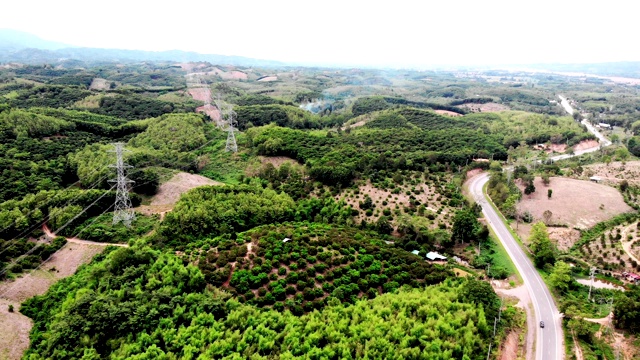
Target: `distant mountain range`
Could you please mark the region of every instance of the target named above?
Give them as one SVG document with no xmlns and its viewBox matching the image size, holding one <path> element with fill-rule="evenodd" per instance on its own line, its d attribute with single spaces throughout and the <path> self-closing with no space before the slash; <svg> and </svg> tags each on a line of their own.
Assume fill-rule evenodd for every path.
<svg viewBox="0 0 640 360">
<path fill-rule="evenodd" d="M 45 40 L 29 33 L 10 29 L 0 29 L 0 63 L 15 62 L 30 64 L 60 64 L 69 66 L 86 65 L 108 62 L 132 62 L 149 61 L 178 62 L 194 62 L 205 61 L 213 64 L 264 67 L 298 66 L 345 67 L 355 67 L 330 64 L 316 64 L 290 63 L 237 56 L 231 56 L 190 52 L 178 50 L 164 51 L 152 51 L 75 47 L 71 45 Z M 640 62 L 611 62 L 609 63 L 581 64 L 541 64 L 499 65 L 501 69 L 523 68 L 556 72 L 569 72 L 584 73 L 605 76 L 616 76 L 640 78 Z M 430 67 L 434 69 L 459 70 L 478 68 L 473 66 L 455 66 L 444 65 Z M 480 66 L 481 69 L 495 69 L 491 66 Z M 362 68 L 372 68 L 363 64 Z"/>
<path fill-rule="evenodd" d="M 44 40 L 32 34 L 10 29 L 0 29 L 0 63 L 17 62 L 31 64 L 54 63 L 75 63 L 79 61 L 88 63 L 107 62 L 169 61 L 184 62 L 192 62 L 205 61 L 215 64 L 245 66 L 282 66 L 287 64 L 282 62 L 237 56 L 231 56 L 211 54 L 203 54 L 178 50 L 164 51 L 149 51 L 76 47 L 61 43 Z"/>
</svg>

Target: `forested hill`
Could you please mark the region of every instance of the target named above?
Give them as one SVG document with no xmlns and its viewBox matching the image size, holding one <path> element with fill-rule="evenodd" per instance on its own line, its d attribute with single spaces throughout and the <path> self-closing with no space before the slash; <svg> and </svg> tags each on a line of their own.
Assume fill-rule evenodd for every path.
<svg viewBox="0 0 640 360">
<path fill-rule="evenodd" d="M 461 192 L 468 171 L 481 168 L 500 172 L 503 160 L 545 155 L 533 146 L 570 147 L 592 137 L 573 117 L 563 116 L 551 93 L 535 86 L 518 87 L 468 81 L 446 74 L 370 70 L 270 69 L 204 63 L 105 63 L 95 67 L 9 64 L 0 68 L 0 281 L 22 285 L 22 274 L 42 271 L 42 263 L 58 250 L 54 259 L 65 259 L 65 237 L 130 246 L 117 249 L 109 248 L 44 294 L 25 301 L 19 311 L 34 321 L 27 359 L 170 358 L 426 358 L 485 359 L 497 355 L 508 333 L 517 332 L 524 316 L 511 303 L 501 303 L 485 277 L 515 282 L 515 271 L 481 220 L 481 212 Z M 124 144 L 131 203 L 137 214 L 130 227 L 113 222 L 115 141 Z M 216 125 L 214 105 L 204 107 L 207 95 L 235 112 L 234 128 Z M 436 251 L 448 259 L 436 264 L 425 259 L 426 253 Z M 547 161 L 538 169 L 550 175 L 562 170 Z M 238 152 L 226 149 L 230 131 L 234 131 Z M 521 194 L 512 186 L 504 193 L 513 199 Z M 54 240 L 43 235 L 44 230 L 60 235 Z M 481 107 L 502 109 L 498 112 L 477 111 Z"/>
<path fill-rule="evenodd" d="M 330 300 L 325 308 L 299 316 L 287 311 L 263 310 L 239 303 L 228 294 L 205 286 L 205 277 L 195 266 L 186 264 L 174 255 L 144 248 L 116 250 L 101 256 L 74 276 L 57 284 L 44 296 L 35 297 L 23 305 L 22 312 L 35 320 L 31 349 L 26 356 L 33 359 L 98 358 L 191 358 L 199 356 L 210 358 L 363 358 L 394 358 L 400 355 L 421 358 L 484 359 L 489 344 L 496 341 L 486 319 L 487 313 L 496 313 L 500 301 L 488 284 L 474 280 L 448 280 L 440 285 L 379 296 L 372 300 L 358 300 L 349 305 L 343 305 L 336 299 Z M 514 321 L 514 313 L 510 310 L 501 313 L 505 324 Z"/>
</svg>

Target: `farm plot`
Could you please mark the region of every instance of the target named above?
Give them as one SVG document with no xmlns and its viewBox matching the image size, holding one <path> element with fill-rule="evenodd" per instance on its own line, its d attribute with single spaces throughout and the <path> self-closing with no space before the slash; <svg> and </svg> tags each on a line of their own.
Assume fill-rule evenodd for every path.
<svg viewBox="0 0 640 360">
<path fill-rule="evenodd" d="M 634 211 L 624 201 L 623 197 L 615 188 L 591 182 L 565 178 L 551 177 L 549 185 L 544 185 L 540 178 L 536 178 L 534 184 L 536 191 L 530 195 L 524 195 L 518 206 L 518 210 L 523 213 L 528 212 L 532 215 L 535 221 L 544 221 L 549 224 L 564 225 L 572 228 L 587 229 L 618 214 Z M 550 219 L 545 219 L 545 211 L 551 211 Z M 552 197 L 548 198 L 548 189 L 552 189 Z M 524 191 L 524 184 L 519 184 L 520 189 Z"/>
<path fill-rule="evenodd" d="M 408 215 L 425 217 L 430 223 L 430 228 L 447 228 L 451 224 L 456 208 L 452 206 L 451 199 L 446 196 L 447 191 L 446 187 L 447 179 L 423 178 L 420 174 L 416 174 L 413 178 L 407 177 L 400 182 L 388 183 L 387 185 L 373 184 L 369 181 L 360 185 L 355 189 L 348 189 L 335 196 L 336 200 L 343 200 L 359 212 L 355 219 L 357 223 L 364 221 L 374 224 L 380 217 L 385 216 L 389 219 L 392 225 L 396 225 L 396 221 L 399 216 Z"/>
<path fill-rule="evenodd" d="M 606 270 L 618 271 L 620 272 L 627 271 L 629 272 L 640 271 L 640 265 L 637 261 L 637 258 L 632 258 L 623 245 L 626 243 L 632 243 L 631 247 L 637 254 L 640 249 L 640 232 L 638 228 L 638 223 L 620 225 L 606 231 L 597 239 L 581 246 L 578 250 L 583 256 L 585 260 L 587 260 Z"/>
</svg>

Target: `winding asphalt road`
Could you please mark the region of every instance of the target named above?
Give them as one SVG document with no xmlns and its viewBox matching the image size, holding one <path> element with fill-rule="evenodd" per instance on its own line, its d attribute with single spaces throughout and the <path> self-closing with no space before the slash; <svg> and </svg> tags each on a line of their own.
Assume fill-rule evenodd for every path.
<svg viewBox="0 0 640 360">
<path fill-rule="evenodd" d="M 482 211 L 489 225 L 494 231 L 517 268 L 530 294 L 534 306 L 537 332 L 536 341 L 536 360 L 550 360 L 555 359 L 562 360 L 564 356 L 563 337 L 560 314 L 548 289 L 532 263 L 507 228 L 500 216 L 488 202 L 483 193 L 483 186 L 489 181 L 489 173 L 484 173 L 472 179 L 469 188 L 476 202 L 482 207 Z M 538 325 L 540 321 L 545 321 L 545 328 L 541 329 Z"/>
<path fill-rule="evenodd" d="M 489 179 L 489 173 L 484 173 L 472 179 L 469 188 L 471 193 L 475 200 L 481 207 L 488 224 L 494 231 L 518 270 L 530 294 L 535 312 L 537 333 L 536 338 L 536 360 L 564 360 L 564 339 L 562 327 L 562 317 L 545 283 L 517 241 L 513 237 L 497 211 L 492 207 L 482 189 Z M 607 139 L 585 120 L 581 122 L 600 140 L 600 147 L 583 150 L 572 155 L 568 154 L 551 157 L 550 160 L 556 161 L 598 150 L 602 147 L 611 145 L 611 142 Z M 570 115 L 574 112 L 567 100 L 559 95 L 562 105 Z M 539 328 L 539 321 L 545 321 L 545 328 Z"/>
</svg>

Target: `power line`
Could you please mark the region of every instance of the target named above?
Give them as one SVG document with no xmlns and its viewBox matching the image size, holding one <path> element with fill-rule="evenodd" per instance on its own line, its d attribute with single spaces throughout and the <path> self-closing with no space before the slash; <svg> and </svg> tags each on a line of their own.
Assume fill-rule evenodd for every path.
<svg viewBox="0 0 640 360">
<path fill-rule="evenodd" d="M 0 275 L 4 275 L 10 268 L 32 253 L 37 249 L 43 245 L 43 243 L 38 243 L 38 244 L 22 255 L 12 261 L 0 271 Z M 109 192 L 106 192 L 92 202 L 90 205 L 83 209 L 80 213 L 76 214 L 73 218 L 69 220 L 53 233 L 57 233 L 68 226 L 72 222 L 85 212 L 102 198 Z"/>
<path fill-rule="evenodd" d="M 95 218 L 90 224 L 84 227 L 77 233 L 72 238 L 77 236 L 83 231 L 90 226 L 103 214 L 113 207 L 113 203 L 112 205 Z M 50 255 L 47 259 L 42 262 L 35 268 L 30 271 L 25 277 L 27 276 L 31 276 L 32 273 L 36 271 L 43 265 L 49 261 L 53 256 L 55 253 Z M 1 294 L 0 293 L 0 298 L 2 297 L 10 291 L 17 286 L 18 282 L 16 281 Z"/>
<path fill-rule="evenodd" d="M 13 238 L 7 241 L 9 242 L 13 241 L 33 231 L 37 228 L 39 228 L 47 222 L 51 218 L 52 214 L 50 211 L 49 214 L 41 220 L 32 225 Z M 86 190 L 87 191 L 92 189 L 108 175 L 105 175 L 94 183 L 91 187 L 87 189 L 83 189 L 85 192 L 81 192 L 74 197 L 65 204 L 62 208 L 70 205 L 78 200 L 82 195 L 86 194 Z M 1 251 L 0 250 L 0 255 L 16 246 L 16 244 L 12 244 L 14 245 L 9 246 Z"/>
<path fill-rule="evenodd" d="M 49 201 L 42 205 L 33 209 L 28 213 L 25 216 L 23 213 L 23 217 L 28 217 L 32 214 L 37 210 L 53 202 L 56 197 L 64 193 L 64 191 L 68 190 L 73 186 L 82 181 L 79 180 L 74 182 L 65 188 L 61 190 L 54 190 L 56 189 L 52 190 L 57 192 Z M 18 219 L 14 220 L 14 224 L 6 226 L 4 229 L 0 230 L 0 233 L 2 233 L 6 230 L 15 225 L 15 223 Z M 103 168 L 94 169 L 90 174 L 91 175 L 107 167 L 101 167 Z M 103 178 L 107 176 L 103 176 L 99 181 L 103 179 Z M 96 183 L 90 188 L 93 188 L 97 182 Z M 88 174 L 87 177 L 89 176 Z"/>
</svg>

